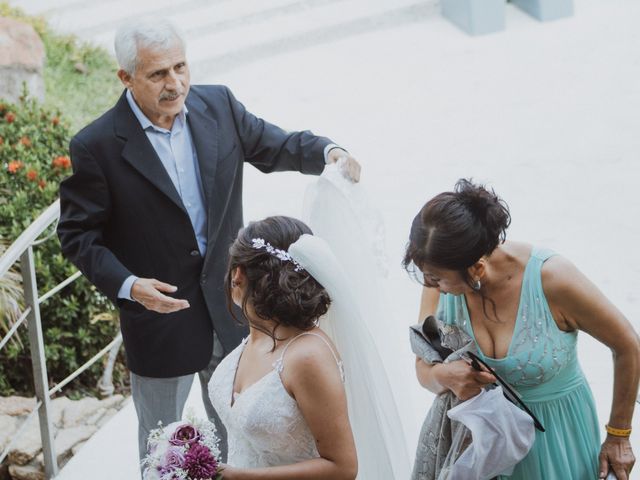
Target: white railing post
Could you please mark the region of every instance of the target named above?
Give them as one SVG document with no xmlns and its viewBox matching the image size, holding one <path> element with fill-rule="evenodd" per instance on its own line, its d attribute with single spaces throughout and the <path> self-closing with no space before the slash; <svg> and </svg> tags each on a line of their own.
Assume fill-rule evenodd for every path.
<svg viewBox="0 0 640 480">
<path fill-rule="evenodd" d="M 118 333 L 114 340 L 115 344 L 111 348 L 105 365 L 103 374 L 98 384 L 99 391 L 102 398 L 113 395 L 115 388 L 113 384 L 113 371 L 115 364 L 122 342 L 122 334 Z"/>
<path fill-rule="evenodd" d="M 50 402 L 45 354 L 36 280 L 35 265 L 32 247 L 30 245 L 21 256 L 21 268 L 22 272 L 25 303 L 31 310 L 27 317 L 35 391 L 37 400 L 40 404 L 39 411 L 39 419 L 44 459 L 45 473 L 47 479 L 53 479 L 58 473 L 58 467 L 55 450 L 53 428 L 50 416 Z"/>
</svg>

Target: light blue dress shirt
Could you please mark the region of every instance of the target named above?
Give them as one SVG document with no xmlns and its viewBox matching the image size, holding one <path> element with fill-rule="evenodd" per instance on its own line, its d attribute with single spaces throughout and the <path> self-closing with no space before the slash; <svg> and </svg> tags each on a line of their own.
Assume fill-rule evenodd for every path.
<svg viewBox="0 0 640 480">
<path fill-rule="evenodd" d="M 127 89 L 126 96 L 129 105 L 162 163 L 179 195 L 188 214 L 194 231 L 200 254 L 204 257 L 207 247 L 207 221 L 205 201 L 197 156 L 186 117 L 188 111 L 185 105 L 174 121 L 171 130 L 164 129 L 153 124 L 145 115 L 136 103 L 130 91 Z M 124 280 L 117 297 L 132 300 L 130 295 L 131 287 L 138 277 L 133 275 Z"/>
</svg>

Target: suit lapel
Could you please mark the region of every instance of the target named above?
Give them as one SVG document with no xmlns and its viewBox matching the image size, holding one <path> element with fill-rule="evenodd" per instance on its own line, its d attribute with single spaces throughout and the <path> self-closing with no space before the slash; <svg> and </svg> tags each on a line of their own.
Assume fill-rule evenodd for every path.
<svg viewBox="0 0 640 480">
<path fill-rule="evenodd" d="M 216 121 L 207 110 L 206 104 L 198 97 L 194 93 L 190 93 L 186 102 L 188 110 L 187 119 L 198 160 L 203 189 L 209 213 L 211 213 L 211 208 L 215 203 L 214 187 L 218 156 L 218 126 Z"/>
<path fill-rule="evenodd" d="M 213 247 L 220 226 L 221 216 L 226 204 L 226 200 L 221 194 L 226 190 L 216 185 L 216 172 L 218 164 L 218 124 L 205 103 L 194 93 L 190 93 L 187 99 L 188 121 L 194 145 L 196 150 L 207 207 L 207 234 L 208 246 L 203 265 L 204 270 L 212 255 Z"/>
<path fill-rule="evenodd" d="M 122 153 L 123 158 L 134 168 L 186 213 L 186 210 L 178 193 L 172 181 L 137 119 L 131 110 L 123 93 L 116 106 L 116 117 L 115 126 L 116 134 L 126 140 Z"/>
</svg>

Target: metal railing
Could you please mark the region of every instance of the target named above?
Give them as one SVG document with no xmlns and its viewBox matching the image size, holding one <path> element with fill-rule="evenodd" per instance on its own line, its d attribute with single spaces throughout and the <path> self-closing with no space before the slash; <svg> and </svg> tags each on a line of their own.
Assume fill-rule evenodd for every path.
<svg viewBox="0 0 640 480">
<path fill-rule="evenodd" d="M 59 201 L 56 201 L 45 210 L 19 237 L 0 258 L 0 278 L 4 277 L 14 264 L 19 261 L 22 273 L 25 309 L 19 316 L 0 343 L 0 351 L 23 323 L 27 322 L 36 397 L 36 406 L 14 435 L 11 441 L 0 455 L 0 465 L 8 455 L 28 424 L 37 412 L 39 420 L 46 479 L 53 479 L 59 471 L 55 449 L 50 403 L 51 397 L 109 352 L 110 364 L 114 361 L 123 339 L 120 334 L 92 358 L 51 389 L 49 389 L 40 312 L 40 305 L 81 276 L 80 271 L 74 274 L 40 297 L 38 295 L 33 247 L 51 238 L 55 229 L 43 238 L 39 238 L 49 227 L 57 223 L 60 212 Z M 100 389 L 108 393 L 114 391 L 111 383 L 111 366 L 106 369 L 101 381 Z"/>
</svg>

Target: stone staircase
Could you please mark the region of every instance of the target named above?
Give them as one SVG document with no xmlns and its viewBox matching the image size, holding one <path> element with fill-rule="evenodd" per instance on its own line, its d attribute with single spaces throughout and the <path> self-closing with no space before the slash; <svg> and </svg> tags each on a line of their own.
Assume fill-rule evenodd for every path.
<svg viewBox="0 0 640 480">
<path fill-rule="evenodd" d="M 161 0 L 132 2 L 128 0 L 97 1 L 57 0 L 54 7 L 47 0 L 12 0 L 12 4 L 21 7 L 29 13 L 44 15 L 53 27 L 61 31 L 75 34 L 81 38 L 103 46 L 111 51 L 115 31 L 122 22 L 141 14 L 167 17 L 183 28 L 188 45 L 189 58 L 196 76 L 205 78 L 266 57 L 303 49 L 355 35 L 416 22 L 437 14 L 438 5 L 436 0 L 184 0 Z"/>
</svg>

